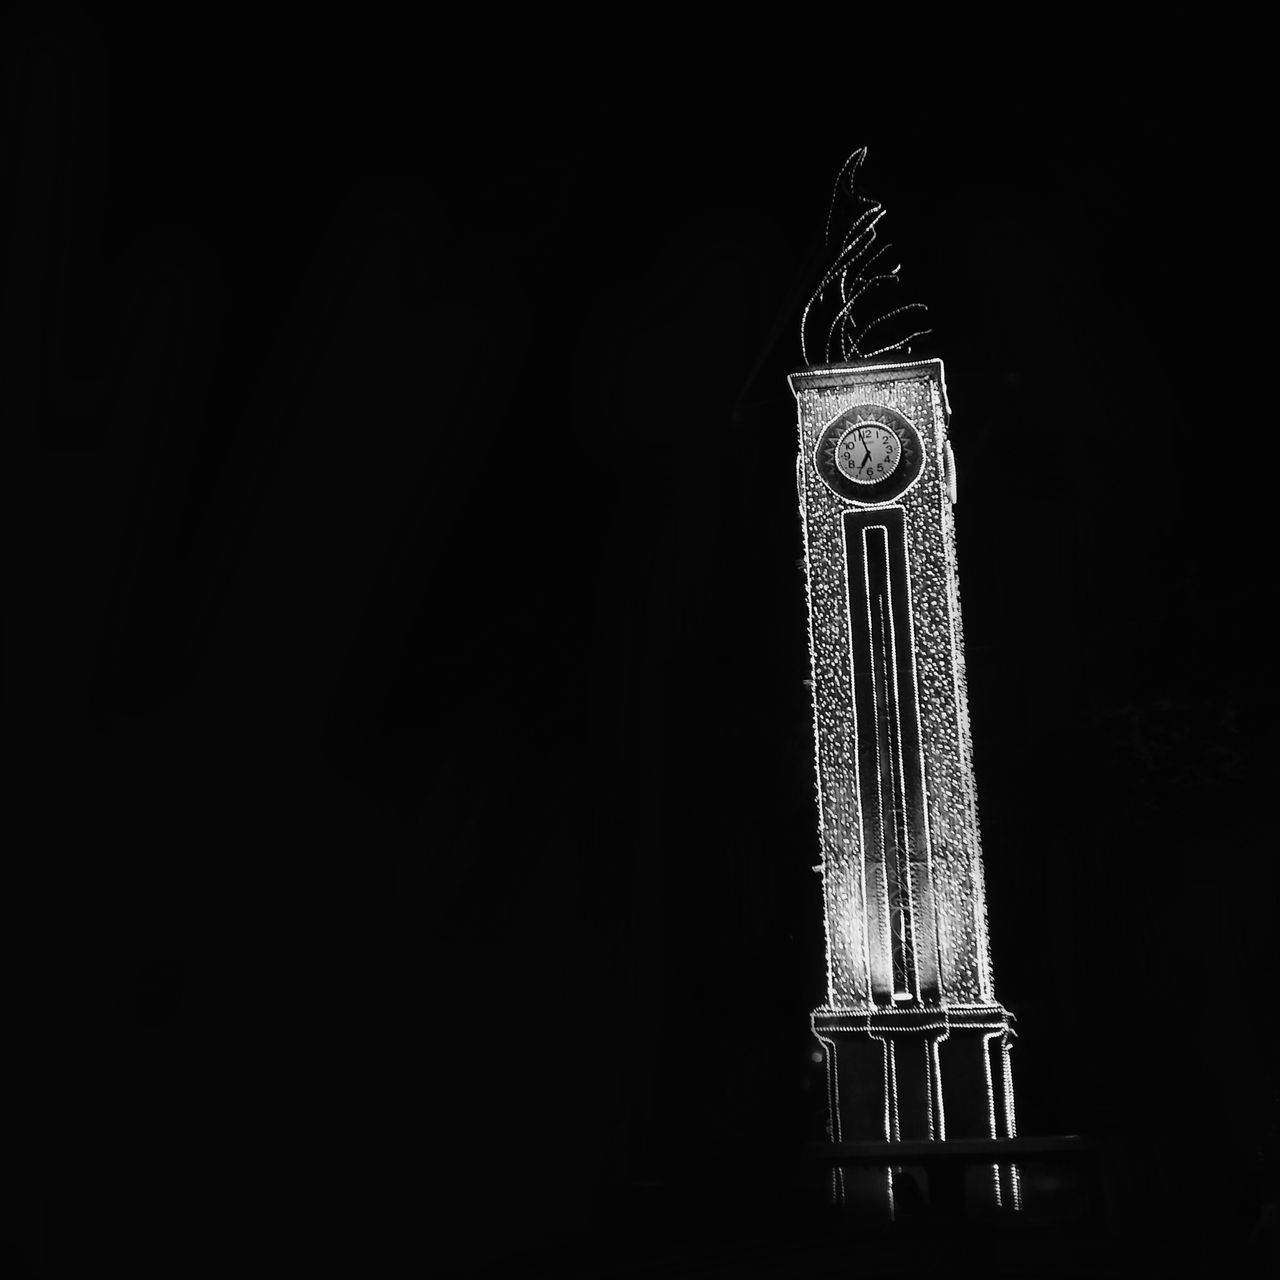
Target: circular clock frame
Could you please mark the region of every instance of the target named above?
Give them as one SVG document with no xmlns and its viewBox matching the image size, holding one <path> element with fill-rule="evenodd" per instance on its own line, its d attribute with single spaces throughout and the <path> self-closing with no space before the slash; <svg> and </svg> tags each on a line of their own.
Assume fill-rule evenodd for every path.
<svg viewBox="0 0 1280 1280">
<path fill-rule="evenodd" d="M 836 442 L 834 454 L 837 468 L 846 478 L 861 486 L 866 487 L 887 479 L 894 474 L 901 459 L 901 440 L 891 428 L 879 422 L 855 422 L 847 425 Z M 864 449 L 864 462 L 872 462 L 871 450 L 873 443 L 880 457 L 879 474 L 865 478 L 851 470 L 846 447 L 856 449 L 857 445 L 849 445 L 850 439 L 855 436 Z"/>
<path fill-rule="evenodd" d="M 818 440 L 814 455 L 815 467 L 826 485 L 843 500 L 861 505 L 880 505 L 897 499 L 915 484 L 923 470 L 924 449 L 920 434 L 909 420 L 897 411 L 881 404 L 863 403 L 844 410 L 827 425 Z M 898 438 L 901 448 L 899 459 L 892 472 L 882 479 L 870 483 L 855 481 L 841 471 L 836 460 L 836 448 L 849 430 L 864 424 L 887 428 Z"/>
</svg>

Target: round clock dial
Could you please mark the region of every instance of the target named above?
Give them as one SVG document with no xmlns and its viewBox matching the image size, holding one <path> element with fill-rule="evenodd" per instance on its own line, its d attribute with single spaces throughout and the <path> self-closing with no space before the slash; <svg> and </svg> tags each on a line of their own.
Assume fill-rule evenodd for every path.
<svg viewBox="0 0 1280 1280">
<path fill-rule="evenodd" d="M 853 424 L 841 437 L 835 449 L 835 463 L 841 474 L 858 485 L 871 485 L 887 478 L 895 471 L 902 454 L 901 441 L 888 426 L 872 421 Z"/>
<path fill-rule="evenodd" d="M 843 500 L 863 506 L 896 501 L 914 485 L 922 474 L 925 458 L 924 442 L 913 424 L 900 412 L 884 404 L 864 403 L 847 408 L 827 424 L 816 443 L 813 455 L 815 469 L 825 484 Z"/>
</svg>

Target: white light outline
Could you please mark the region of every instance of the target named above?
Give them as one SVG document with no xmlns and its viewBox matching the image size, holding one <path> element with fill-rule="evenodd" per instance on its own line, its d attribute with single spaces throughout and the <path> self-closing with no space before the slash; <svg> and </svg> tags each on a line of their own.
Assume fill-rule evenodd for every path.
<svg viewBox="0 0 1280 1280">
<path fill-rule="evenodd" d="M 973 888 L 971 899 L 975 936 L 979 991 L 988 999 L 994 999 L 986 905 L 985 880 L 981 854 L 980 825 L 977 807 L 977 791 L 972 758 L 972 737 L 967 692 L 966 663 L 964 652 L 953 505 L 940 499 L 938 513 L 946 554 L 947 619 L 950 640 L 953 695 L 957 713 L 957 751 L 967 813 L 967 827 L 972 836 L 968 851 L 969 875 Z M 939 424 L 939 433 L 946 446 L 945 421 Z M 945 388 L 942 396 L 945 409 Z"/>
<path fill-rule="evenodd" d="M 858 708 L 854 682 L 856 676 L 852 626 L 844 626 L 850 686 L 851 730 L 854 748 L 851 753 L 854 778 L 854 800 L 856 827 L 858 838 L 858 876 L 861 893 L 864 924 L 861 933 L 863 971 L 868 998 L 874 1001 L 874 983 L 872 970 L 868 921 L 869 909 L 866 868 L 867 839 L 861 785 Z M 846 532 L 842 527 L 839 541 L 843 560 L 843 583 L 845 599 L 845 618 L 851 621 L 853 604 L 849 589 L 851 578 L 849 559 L 849 540 Z M 816 682 L 815 676 L 815 733 L 817 733 Z"/>
<path fill-rule="evenodd" d="M 929 465 L 929 459 L 923 435 L 909 416 L 887 404 L 870 401 L 850 403 L 828 420 L 817 434 L 812 453 L 814 469 L 824 486 L 841 500 L 856 508 L 872 509 L 894 505 L 919 485 Z M 914 436 L 921 453 L 921 463 L 914 476 L 903 488 L 884 498 L 876 499 L 852 497 L 841 493 L 824 477 L 818 458 L 826 434 L 844 415 L 861 408 L 882 409 L 904 419 Z M 902 439 L 896 431 L 892 433 L 899 439 L 899 466 L 903 449 Z M 886 476 L 872 483 L 878 484 L 892 477 Z M 867 483 L 850 479 L 852 483 Z M 875 425 L 888 426 L 877 421 Z"/>
<path fill-rule="evenodd" d="M 934 1074 L 935 1062 L 932 1051 L 932 1045 L 937 1037 L 925 1036 L 920 1047 L 924 1062 L 926 1106 L 926 1130 L 929 1140 L 936 1140 L 936 1123 L 934 1089 Z"/>
<path fill-rule="evenodd" d="M 886 575 L 888 638 L 882 641 L 883 661 L 898 654 L 895 615 L 892 605 L 892 578 L 893 566 L 888 527 L 885 523 L 869 523 L 862 526 L 863 584 L 869 635 L 875 635 L 874 620 L 871 615 L 871 589 L 869 577 L 870 537 L 873 531 L 879 533 Z M 925 956 L 932 979 L 929 985 L 942 993 L 943 987 L 941 967 L 937 953 L 937 896 L 934 891 L 931 828 L 928 799 L 928 783 L 922 750 L 914 758 L 922 802 L 921 819 L 923 842 L 924 888 L 929 899 L 927 908 L 933 915 L 934 954 Z M 911 957 L 904 964 L 904 970 L 914 978 L 913 998 L 923 1002 L 925 985 L 921 969 L 921 943 L 918 930 L 918 908 L 915 883 L 911 873 L 913 846 L 908 825 L 906 884 Z M 904 519 L 904 538 L 901 550 L 901 563 L 906 590 L 907 645 L 917 738 L 923 749 L 923 727 L 919 721 L 920 691 L 916 667 L 914 604 L 911 588 L 909 532 Z M 897 663 L 892 664 L 894 735 L 903 802 L 907 797 L 907 771 L 901 722 L 901 699 L 897 681 Z M 877 763 L 876 805 L 880 820 L 882 862 L 886 870 L 886 892 L 889 867 L 883 841 L 884 819 L 880 797 L 883 783 L 878 736 L 874 739 Z M 848 533 L 844 531 L 846 574 L 846 605 L 851 614 L 854 603 L 848 593 Z M 857 675 L 852 645 L 852 628 L 848 629 L 851 684 Z M 878 689 L 873 681 L 872 694 L 877 723 L 880 717 Z M 864 823 L 860 826 L 862 860 L 865 868 L 866 829 Z M 889 921 L 889 954 L 896 959 L 892 925 Z M 860 778 L 855 782 L 859 806 L 861 802 Z M 890 1000 L 898 1000 L 895 981 Z M 856 768 L 860 752 L 856 748 L 853 754 Z M 856 719 L 856 699 L 854 695 L 852 702 Z M 887 688 L 890 677 L 883 672 Z"/>
<path fill-rule="evenodd" d="M 805 388 L 811 390 L 820 389 L 823 381 L 829 381 L 847 391 L 870 375 L 886 372 L 901 374 L 908 372 L 923 372 L 932 379 L 936 374 L 936 384 L 941 392 L 945 418 L 949 420 L 951 413 L 946 387 L 944 366 L 941 359 L 933 358 L 901 362 L 856 361 L 809 367 L 795 372 L 788 376 L 788 382 L 798 401 L 800 392 L 796 384 L 817 383 L 817 387 Z"/>
<path fill-rule="evenodd" d="M 990 1059 L 991 1040 L 1003 1034 L 1003 1029 L 982 1035 L 982 1058 L 986 1085 L 989 1137 L 993 1140 L 998 1139 L 998 1133 L 993 1076 Z M 996 1207 L 1002 1207 L 1002 1189 L 998 1163 L 993 1163 L 990 1167 L 993 1180 L 993 1191 Z"/>
<path fill-rule="evenodd" d="M 890 871 L 885 829 L 883 770 L 878 732 L 873 731 L 871 736 L 875 751 L 876 772 L 875 801 L 876 829 L 880 837 L 879 856 L 874 864 L 883 870 L 877 878 L 877 910 L 881 949 L 888 966 L 888 1000 L 892 1003 L 896 990 L 896 953 L 891 916 Z M 874 627 L 871 612 L 872 595 L 869 578 L 869 563 L 864 528 L 863 533 L 862 562 L 866 619 L 869 636 L 874 637 Z M 873 722 L 877 727 L 882 719 L 878 686 L 873 678 L 871 684 Z M 863 829 L 863 845 L 865 850 L 867 832 Z M 852 655 L 852 630 L 850 626 L 850 649 Z M 851 678 L 856 679 L 856 670 L 851 669 Z M 847 545 L 847 531 L 841 530 Z M 855 741 L 855 755 L 861 754 Z M 855 691 L 852 699 L 855 707 L 857 700 Z M 874 661 L 874 647 L 869 660 Z"/>
<path fill-rule="evenodd" d="M 891 1037 L 873 1035 L 869 1038 L 882 1044 L 882 1070 L 884 1106 L 883 1111 L 883 1133 L 885 1142 L 897 1141 L 896 1078 L 892 1056 Z M 891 1222 L 896 1216 L 896 1205 L 893 1186 L 892 1165 L 886 1165 L 884 1170 L 889 1214 Z"/>
<path fill-rule="evenodd" d="M 904 510 L 902 556 L 906 593 L 905 614 L 912 695 L 912 712 L 916 720 L 915 735 L 920 748 L 915 758 L 921 802 L 921 823 L 924 845 L 925 885 L 931 908 L 936 911 L 933 881 L 927 779 L 924 768 L 924 730 L 919 720 L 920 692 L 916 669 L 916 646 L 914 622 L 914 602 L 911 588 L 910 533 Z M 924 984 L 921 975 L 921 950 L 917 927 L 917 913 L 914 882 L 910 870 L 912 849 L 909 844 L 907 852 L 907 874 L 911 913 L 913 971 L 916 981 L 916 1000 L 923 1000 Z M 903 800 L 907 798 L 906 767 L 900 723 L 898 729 L 899 766 L 903 777 Z M 896 623 L 892 609 L 889 618 L 893 655 L 897 655 Z M 896 692 L 898 666 L 894 663 L 895 712 L 900 717 L 901 700 Z M 936 954 L 933 958 L 934 984 L 941 991 Z M 886 527 L 885 548 L 890 581 L 892 569 Z"/>
<path fill-rule="evenodd" d="M 810 313 L 816 303 L 825 302 L 825 290 L 838 280 L 841 306 L 829 324 L 823 350 L 829 359 L 834 337 L 839 328 L 839 346 L 844 357 L 875 358 L 903 348 L 909 354 L 911 342 L 930 333 L 929 327 L 917 330 L 868 352 L 860 351 L 868 332 L 894 317 L 912 311 L 927 312 L 923 303 L 907 303 L 880 314 L 860 326 L 852 318 L 854 304 L 876 285 L 899 282 L 900 264 L 873 274 L 868 269 L 891 248 L 887 243 L 873 251 L 877 238 L 877 225 L 886 213 L 880 202 L 857 192 L 856 177 L 868 151 L 865 146 L 855 150 L 842 165 L 834 183 L 824 230 L 824 247 L 830 248 L 832 219 L 842 183 L 847 175 L 849 195 L 855 213 L 831 262 L 803 309 L 800 319 L 800 344 L 803 362 L 809 364 L 807 332 Z"/>
<path fill-rule="evenodd" d="M 1012 1031 L 1005 1020 L 973 1022 L 958 1022 L 949 1016 L 954 1010 L 938 1010 L 940 1016 L 926 1021 L 877 1021 L 877 1018 L 891 1018 L 894 1012 L 885 1006 L 878 1015 L 873 1013 L 863 1014 L 842 1010 L 817 1010 L 814 1015 L 849 1016 L 847 1023 L 838 1023 L 823 1019 L 823 1031 L 850 1034 L 876 1033 L 891 1034 L 910 1032 L 965 1030 L 988 1030 L 1000 1035 Z M 854 1021 L 865 1017 L 868 1021 L 858 1025 Z M 995 1007 L 991 1012 L 1004 1014 L 1004 1010 Z"/>
<path fill-rule="evenodd" d="M 942 965 L 938 942 L 937 895 L 934 880 L 932 845 L 932 827 L 929 802 L 928 779 L 925 767 L 925 730 L 919 719 L 922 700 L 916 661 L 915 608 L 911 567 L 911 532 L 904 508 L 902 554 L 906 599 L 907 650 L 909 657 L 912 692 L 912 710 L 916 720 L 916 740 L 920 747 L 915 760 L 921 799 L 921 823 L 924 845 L 925 882 L 929 897 L 929 908 L 933 915 L 933 955 L 926 958 L 931 962 L 933 985 L 941 998 L 944 994 Z M 917 976 L 918 998 L 923 999 L 923 982 L 920 976 L 920 949 L 916 942 L 915 969 Z"/>
<path fill-rule="evenodd" d="M 887 1067 L 886 1086 L 886 1095 L 889 1101 L 888 1114 L 891 1121 L 891 1127 L 888 1140 L 894 1142 L 901 1141 L 901 1125 L 898 1107 L 898 1094 L 896 1064 L 896 1038 L 892 1035 L 885 1035 L 882 1039 L 885 1049 L 885 1059 Z"/>
<path fill-rule="evenodd" d="M 891 563 L 887 525 L 877 525 L 864 529 L 864 558 L 869 550 L 867 535 L 874 529 L 881 534 L 886 578 L 885 597 L 879 601 L 882 677 L 885 683 L 887 710 L 892 730 L 889 739 L 890 750 L 897 759 L 890 759 L 890 791 L 895 803 L 893 838 L 896 856 L 893 869 L 900 903 L 903 897 L 904 885 L 900 882 L 905 878 L 906 924 L 903 940 L 902 968 L 908 987 L 905 996 L 918 1002 L 921 998 L 919 978 L 915 958 L 917 950 L 914 891 L 909 869 L 911 849 L 906 806 L 906 776 L 903 760 L 900 693 L 897 684 L 895 635 L 893 622 Z M 898 815 L 895 807 L 900 800 L 903 807 L 902 828 L 906 835 L 902 842 L 907 847 L 899 849 Z M 899 998 L 896 979 L 892 999 L 896 1002 Z M 900 783 L 895 784 L 893 773 L 895 763 Z M 888 872 L 887 849 L 884 863 Z M 891 919 L 890 934 L 892 940 L 893 932 Z"/>
<path fill-rule="evenodd" d="M 850 423 L 848 427 L 840 436 L 833 448 L 833 456 L 838 472 L 854 484 L 867 485 L 877 484 L 892 477 L 901 461 L 903 449 L 901 440 L 889 424 L 880 422 L 874 419 L 869 419 Z M 864 479 L 849 473 L 839 462 L 840 450 L 844 443 L 854 431 L 869 426 L 877 427 L 887 432 L 894 440 L 897 450 L 889 470 L 883 475 L 870 479 Z"/>
<path fill-rule="evenodd" d="M 822 1036 L 815 1028 L 814 1035 L 824 1047 L 825 1054 L 828 1091 L 828 1112 L 830 1119 L 832 1140 L 836 1143 L 842 1142 L 839 1100 L 837 1096 L 838 1080 L 836 1061 L 836 1044 L 834 1039 Z M 843 1168 L 836 1164 L 832 1171 L 832 1195 L 835 1203 L 843 1203 L 844 1195 Z"/>
<path fill-rule="evenodd" d="M 950 1037 L 950 1026 L 940 1034 L 929 1038 L 930 1052 L 930 1063 L 932 1071 L 931 1090 L 936 1089 L 937 1130 L 934 1134 L 937 1140 L 946 1141 L 946 1119 L 940 1056 L 940 1044 Z"/>
<path fill-rule="evenodd" d="M 1005 1125 L 1008 1137 L 1012 1139 L 1017 1137 L 1016 1113 L 1012 1074 L 1011 1053 L 1011 1039 L 1015 1033 L 1008 1030 L 1001 1038 L 1002 1070 L 1002 1086 L 1005 1108 Z M 1009 1166 L 1012 1207 L 1015 1211 L 1022 1209 L 1019 1165 L 1014 1163 Z"/>
</svg>

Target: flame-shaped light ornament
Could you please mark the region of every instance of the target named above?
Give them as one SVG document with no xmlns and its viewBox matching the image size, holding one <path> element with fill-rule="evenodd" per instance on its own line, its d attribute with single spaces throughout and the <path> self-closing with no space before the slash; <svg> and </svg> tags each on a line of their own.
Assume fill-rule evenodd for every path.
<svg viewBox="0 0 1280 1280">
<path fill-rule="evenodd" d="M 857 176 L 867 154 L 866 147 L 857 150 L 845 161 L 834 184 L 825 227 L 824 245 L 830 258 L 834 227 L 844 196 L 852 211 L 847 231 L 802 313 L 801 328 L 802 361 L 807 365 L 877 358 L 893 353 L 910 354 L 912 341 L 930 334 L 929 328 L 909 329 L 927 309 L 920 303 L 905 303 L 863 318 L 881 299 L 886 289 L 899 283 L 900 263 L 889 267 L 886 260 L 893 247 L 888 242 L 877 245 L 877 226 L 886 211 L 880 203 L 857 192 Z M 900 337 L 888 341 L 895 323 L 910 330 Z"/>
<path fill-rule="evenodd" d="M 1019 1207 L 1017 1166 L 998 1155 L 1016 1134 L 1010 1056 L 1012 1018 L 994 996 L 972 763 L 953 518 L 954 468 L 947 436 L 949 409 L 941 360 L 884 361 L 928 331 L 913 327 L 923 307 L 907 303 L 861 321 L 861 308 L 898 278 L 874 243 L 882 206 L 859 197 L 852 184 L 866 151 L 860 149 L 842 167 L 828 218 L 828 238 L 841 191 L 854 199 L 854 217 L 802 318 L 802 348 L 807 367 L 789 379 L 798 404 L 800 448 L 797 467 L 807 577 L 820 839 L 827 955 L 827 1001 L 811 1018 L 827 1063 L 831 1139 L 837 1143 L 871 1143 L 884 1159 L 836 1166 L 831 1190 L 837 1199 L 894 1211 L 893 1168 L 911 1161 L 893 1158 L 897 1143 L 962 1138 L 992 1141 L 987 1198 L 996 1205 Z M 805 331 L 819 332 L 821 364 L 810 365 Z M 889 322 L 908 320 L 906 336 L 887 342 Z"/>
</svg>

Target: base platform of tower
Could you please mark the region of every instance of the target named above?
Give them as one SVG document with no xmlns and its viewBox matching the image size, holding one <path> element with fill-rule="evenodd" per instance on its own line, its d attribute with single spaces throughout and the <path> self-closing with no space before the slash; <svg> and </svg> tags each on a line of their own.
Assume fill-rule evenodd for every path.
<svg viewBox="0 0 1280 1280">
<path fill-rule="evenodd" d="M 1117 1221 L 1112 1158 L 1100 1143 L 1074 1134 L 1043 1137 L 953 1138 L 946 1140 L 857 1141 L 813 1143 L 804 1152 L 809 1165 L 822 1172 L 830 1201 L 866 1222 L 955 1222 L 1002 1218 L 1015 1208 L 1028 1229 L 1074 1222 L 1113 1232 Z"/>
<path fill-rule="evenodd" d="M 813 1014 L 813 1029 L 826 1054 L 831 1141 L 838 1146 L 862 1145 L 862 1155 L 851 1163 L 832 1162 L 831 1195 L 838 1203 L 858 1205 L 893 1216 L 894 1206 L 892 1167 L 904 1161 L 901 1146 L 966 1140 L 997 1144 L 1017 1137 L 1010 1057 L 1012 1016 L 999 1005 L 959 1007 L 904 1007 L 867 1011 L 820 1009 Z M 1017 1165 L 993 1163 L 972 1183 L 963 1199 L 969 1207 L 1019 1208 L 1020 1196 Z"/>
</svg>

